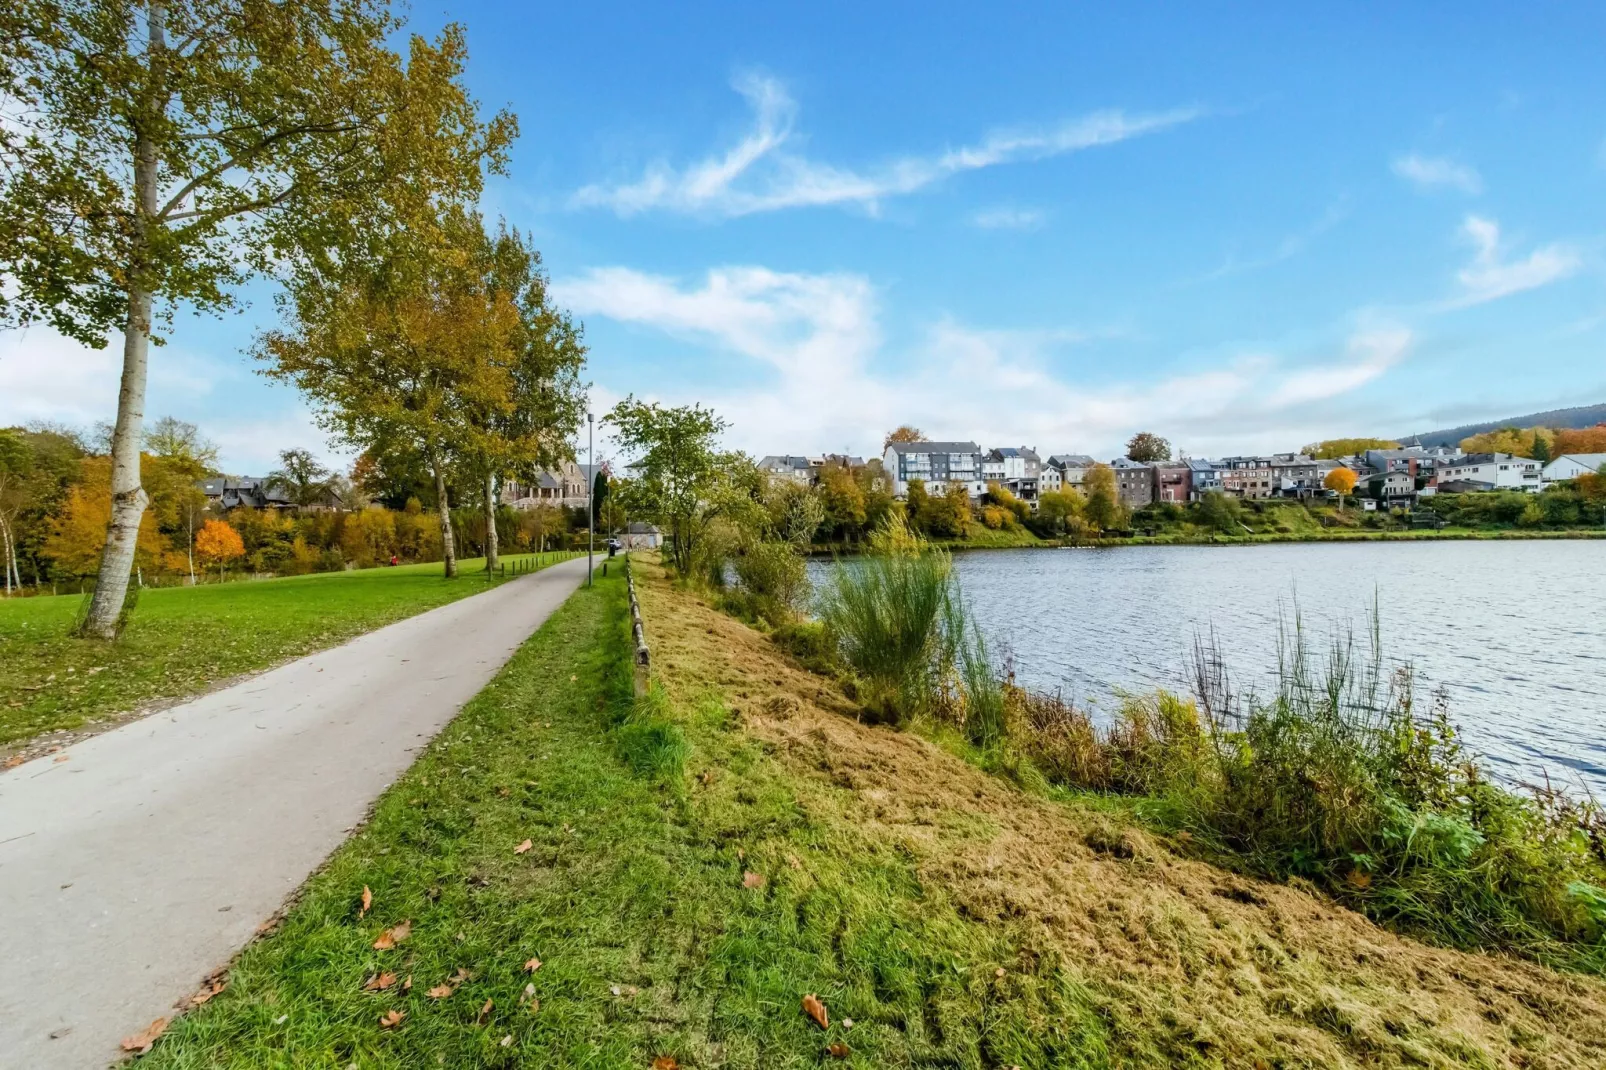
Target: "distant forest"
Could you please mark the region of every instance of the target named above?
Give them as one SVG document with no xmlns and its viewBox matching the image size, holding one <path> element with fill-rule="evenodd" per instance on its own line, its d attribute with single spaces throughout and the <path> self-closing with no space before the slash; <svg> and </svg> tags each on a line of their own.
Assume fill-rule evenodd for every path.
<svg viewBox="0 0 1606 1070">
<path fill-rule="evenodd" d="M 1455 446 L 1468 437 L 1508 427 L 1588 428 L 1606 422 L 1606 404 L 1597 404 L 1535 413 L 1400 437 L 1399 442 L 1417 438 L 1425 446 Z"/>
</svg>

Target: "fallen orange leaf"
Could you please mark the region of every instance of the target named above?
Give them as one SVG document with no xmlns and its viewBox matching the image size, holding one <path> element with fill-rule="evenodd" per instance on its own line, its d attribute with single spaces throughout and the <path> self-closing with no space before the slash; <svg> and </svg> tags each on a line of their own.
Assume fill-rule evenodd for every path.
<svg viewBox="0 0 1606 1070">
<path fill-rule="evenodd" d="M 537 958 L 533 957 L 526 962 L 524 967 L 527 972 L 533 973 L 541 968 L 542 962 Z"/>
<path fill-rule="evenodd" d="M 378 950 L 389 950 L 404 941 L 410 936 L 411 922 L 407 920 L 381 933 L 372 946 Z"/>
<path fill-rule="evenodd" d="M 490 1013 L 493 1007 L 493 1000 L 488 998 L 481 1008 L 477 1018 L 477 1024 L 482 1025 L 486 1024 L 490 1016 Z"/>
<path fill-rule="evenodd" d="M 371 907 L 373 898 L 370 888 L 365 885 L 363 889 L 361 900 L 362 904 L 359 914 L 359 920 L 364 917 Z"/>
<path fill-rule="evenodd" d="M 14 768 L 23 764 L 24 760 L 23 756 L 19 754 L 8 757 L 0 768 L 9 769 Z"/>
<path fill-rule="evenodd" d="M 394 985 L 397 979 L 395 973 L 381 972 L 368 980 L 362 988 L 366 991 L 384 991 Z"/>
<path fill-rule="evenodd" d="M 1363 890 L 1368 888 L 1372 882 L 1372 878 L 1370 874 L 1358 868 L 1350 870 L 1346 878 L 1347 882 L 1354 888 Z"/>
<path fill-rule="evenodd" d="M 394 1028 L 400 1024 L 406 1016 L 404 1011 L 393 1009 L 386 1014 L 380 1017 L 379 1021 L 382 1028 L 390 1029 Z"/>
<path fill-rule="evenodd" d="M 679 1070 L 679 1063 L 673 1056 L 657 1056 L 651 1064 L 652 1070 Z"/>
<path fill-rule="evenodd" d="M 744 888 L 751 889 L 761 888 L 766 884 L 766 879 L 764 875 L 759 873 L 749 871 L 744 873 L 742 883 Z"/>
<path fill-rule="evenodd" d="M 52 761 L 58 763 L 68 761 L 71 755 L 65 754 L 61 754 Z"/>
<path fill-rule="evenodd" d="M 802 1007 L 806 1014 L 811 1018 L 823 1029 L 828 1028 L 829 1022 L 827 1009 L 823 1003 L 816 995 L 811 993 L 804 996 L 802 1000 Z"/>
<path fill-rule="evenodd" d="M 428 990 L 427 995 L 433 999 L 442 999 L 451 996 L 455 990 L 453 986 L 449 984 L 443 983 Z"/>
<path fill-rule="evenodd" d="M 533 845 L 531 840 L 527 838 L 524 841 L 514 848 L 514 853 L 520 855 L 529 851 Z"/>
<path fill-rule="evenodd" d="M 158 1037 L 165 1031 L 169 1020 L 165 1018 L 156 1018 L 143 1031 L 131 1035 L 122 1039 L 121 1046 L 124 1051 L 142 1054 L 149 1051 Z"/>
<path fill-rule="evenodd" d="M 838 1042 L 828 1045 L 827 1050 L 830 1055 L 839 1059 L 846 1059 L 852 1050 L 845 1043 Z"/>
</svg>

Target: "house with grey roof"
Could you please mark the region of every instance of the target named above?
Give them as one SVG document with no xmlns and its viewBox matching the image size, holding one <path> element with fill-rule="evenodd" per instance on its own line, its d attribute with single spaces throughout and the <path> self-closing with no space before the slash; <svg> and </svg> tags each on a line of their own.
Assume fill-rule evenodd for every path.
<svg viewBox="0 0 1606 1070">
<path fill-rule="evenodd" d="M 924 483 L 928 492 L 934 495 L 945 494 L 951 485 L 962 485 L 972 498 L 979 498 L 986 490 L 982 467 L 983 452 L 975 442 L 892 442 L 887 445 L 882 460 L 883 466 L 891 481 L 894 496 L 901 499 L 907 496 L 910 482 L 918 479 Z"/>
<path fill-rule="evenodd" d="M 990 450 L 982 460 L 982 476 L 985 484 L 995 484 L 1008 489 L 1017 497 L 1034 504 L 1038 496 L 1042 462 L 1034 449 L 1023 447 L 1001 447 Z"/>
<path fill-rule="evenodd" d="M 198 485 L 207 498 L 208 505 L 227 511 L 241 506 L 260 509 L 294 509 L 295 504 L 287 488 L 280 483 L 256 477 L 217 476 L 202 480 Z"/>
<path fill-rule="evenodd" d="M 1582 475 L 1599 471 L 1606 462 L 1606 453 L 1586 453 L 1584 454 L 1564 454 L 1547 463 L 1542 470 L 1542 481 L 1549 482 L 1572 479 Z"/>
</svg>

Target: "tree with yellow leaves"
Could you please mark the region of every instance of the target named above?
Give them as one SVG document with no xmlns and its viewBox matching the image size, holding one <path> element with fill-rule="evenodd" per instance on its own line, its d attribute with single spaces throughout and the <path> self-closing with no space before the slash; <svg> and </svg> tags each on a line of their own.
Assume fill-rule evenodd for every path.
<svg viewBox="0 0 1606 1070">
<path fill-rule="evenodd" d="M 1340 502 L 1340 508 L 1342 510 L 1345 498 L 1353 492 L 1358 478 L 1355 472 L 1349 468 L 1340 466 L 1330 471 L 1324 479 L 1323 484 L 1326 489 L 1338 493 Z"/>
<path fill-rule="evenodd" d="M 219 578 L 221 583 L 225 571 L 230 563 L 244 556 L 245 548 L 239 533 L 225 521 L 209 518 L 195 537 L 195 554 L 205 568 L 215 565 L 219 570 Z"/>
</svg>

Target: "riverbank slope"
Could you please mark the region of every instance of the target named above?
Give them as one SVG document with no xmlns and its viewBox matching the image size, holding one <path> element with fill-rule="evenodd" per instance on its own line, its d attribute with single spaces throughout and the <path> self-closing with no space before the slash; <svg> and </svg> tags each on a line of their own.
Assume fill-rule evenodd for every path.
<svg viewBox="0 0 1606 1070">
<path fill-rule="evenodd" d="M 1457 1066 L 1594 1067 L 1606 1063 L 1606 982 L 1513 959 L 1433 948 L 1389 933 L 1316 895 L 1215 869 L 1103 806 L 1030 796 L 918 736 L 859 724 L 854 706 L 834 685 L 791 662 L 769 639 L 666 581 L 658 567 L 638 559 L 637 574 L 658 690 L 631 704 L 628 626 L 618 571 L 571 599 L 381 800 L 370 823 L 310 882 L 278 931 L 247 951 L 229 972 L 226 989 L 175 1025 L 150 1056 L 156 1066 L 238 1065 L 732 1067 L 1293 1067 Z"/>
</svg>

